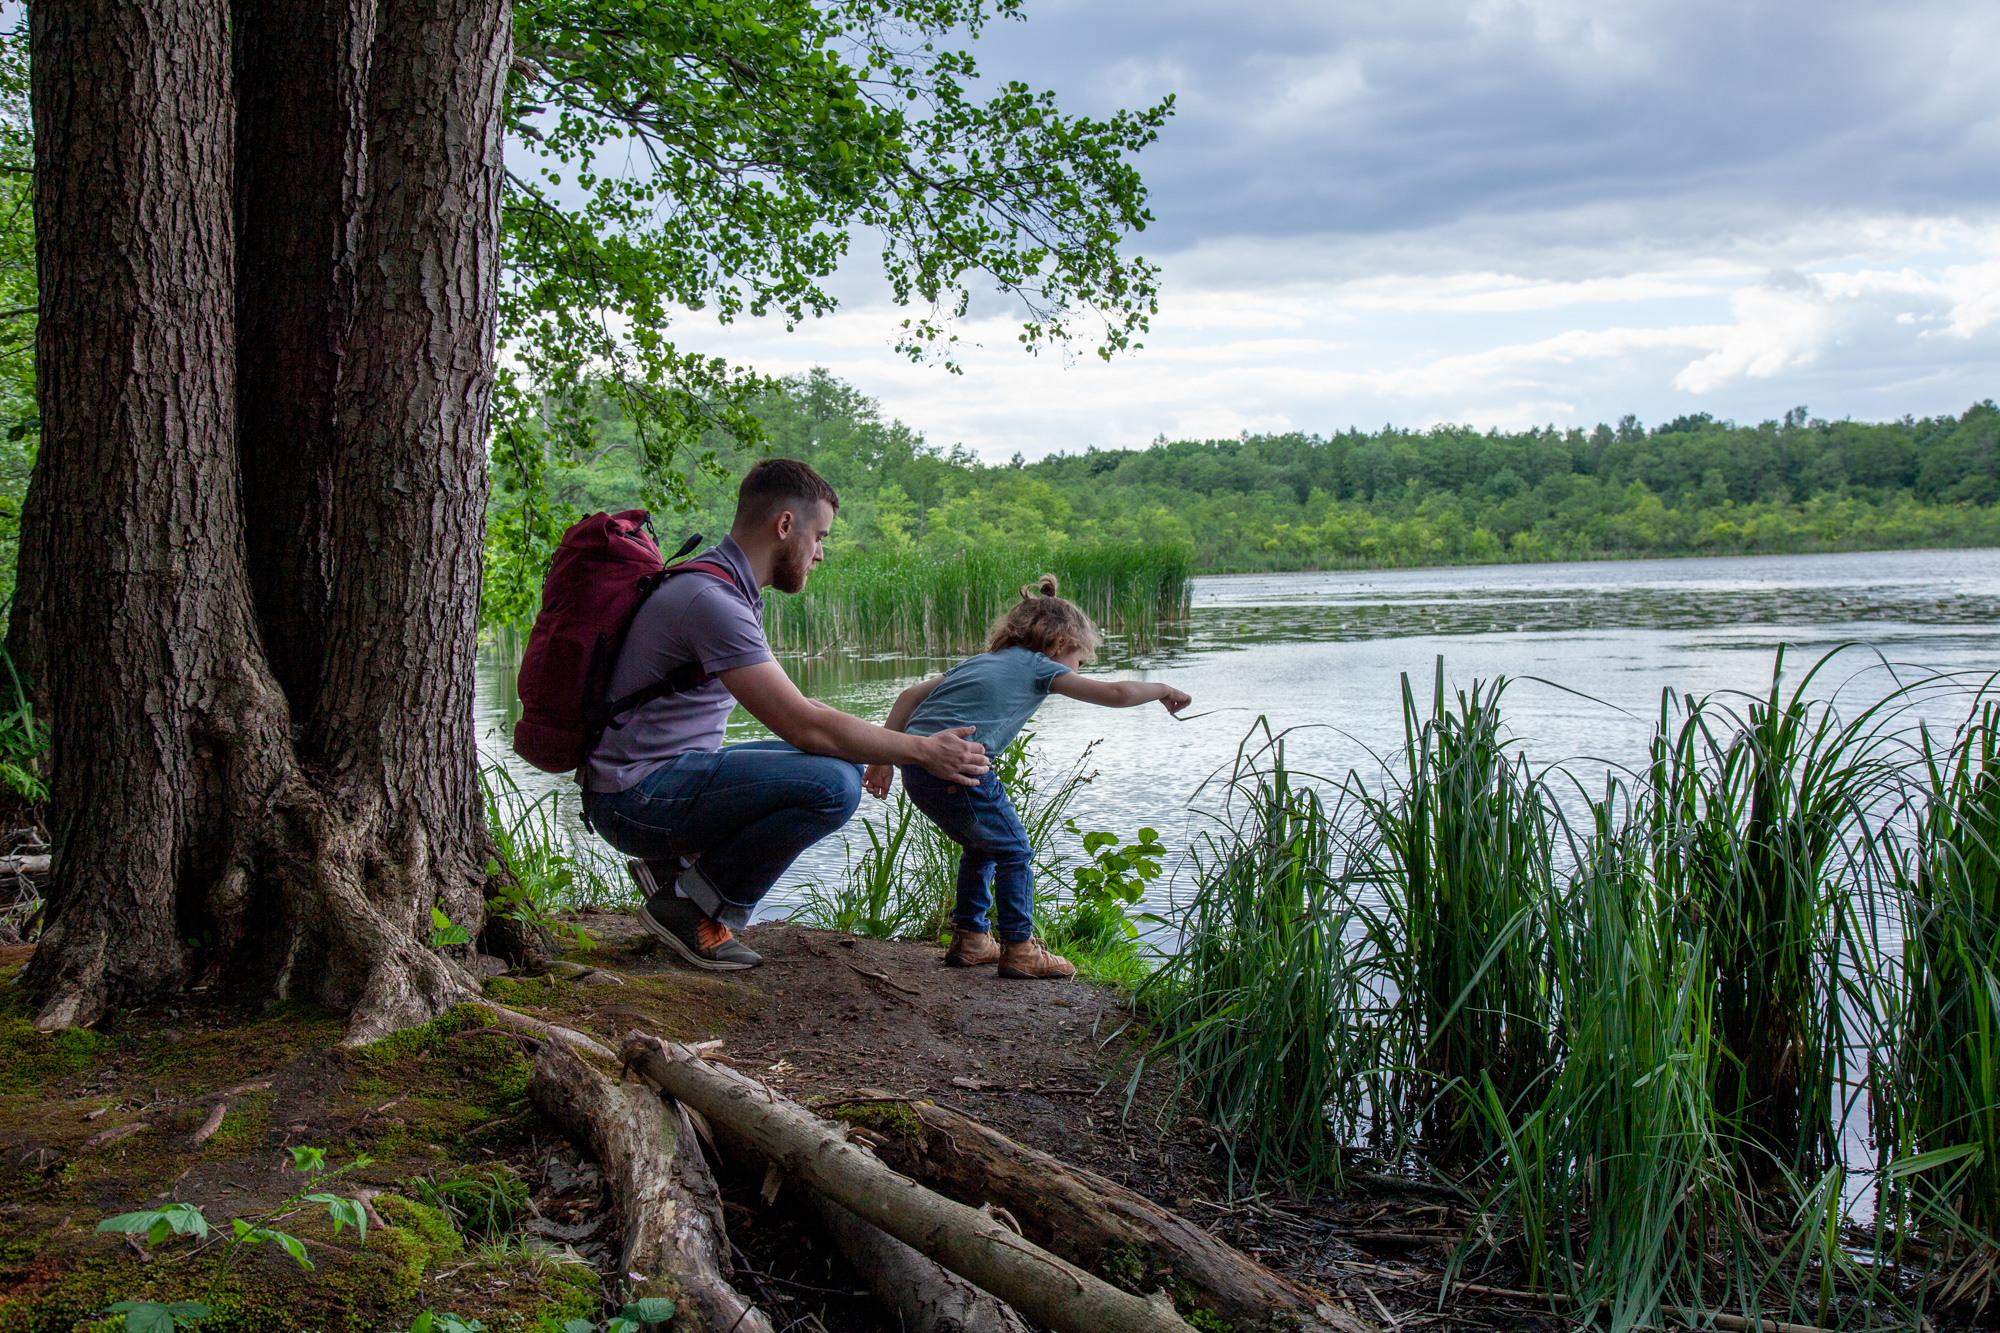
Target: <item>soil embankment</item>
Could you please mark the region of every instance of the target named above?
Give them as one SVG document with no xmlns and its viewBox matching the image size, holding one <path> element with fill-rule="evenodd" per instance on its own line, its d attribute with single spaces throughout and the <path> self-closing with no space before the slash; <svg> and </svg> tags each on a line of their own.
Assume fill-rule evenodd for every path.
<svg viewBox="0 0 2000 1333">
<path fill-rule="evenodd" d="M 299 1005 L 248 1013 L 192 995 L 173 1005 L 117 1014 L 96 1032 L 37 1035 L 11 979 L 28 949 L 0 950 L 0 1333 L 99 1327 L 90 1317 L 116 1300 L 202 1300 L 215 1312 L 202 1329 L 402 1330 L 426 1307 L 480 1320 L 489 1329 L 559 1329 L 566 1318 L 598 1316 L 617 1267 L 617 1244 L 597 1170 L 529 1100 L 521 1037 L 472 1005 L 367 1048 L 341 1049 L 339 1019 Z M 595 945 L 569 956 L 588 971 L 489 981 L 491 1001 L 616 1045 L 632 1029 L 679 1041 L 716 1040 L 737 1069 L 810 1106 L 863 1097 L 934 1101 L 1137 1191 L 1201 1224 L 1369 1324 L 1418 1318 L 1431 1328 L 1461 1322 L 1435 1312 L 1437 1266 L 1454 1219 L 1423 1197 L 1349 1201 L 1265 1195 L 1258 1203 L 1229 1202 L 1227 1157 L 1216 1135 L 1172 1096 L 1171 1074 L 1149 1067 L 1134 1083 L 1139 1051 L 1122 998 L 1098 986 L 1003 982 L 989 969 L 945 969 L 935 946 L 862 940 L 775 923 L 745 933 L 769 962 L 755 973 L 716 977 L 685 970 L 623 915 L 584 919 Z M 761 1182 L 720 1172 L 737 1283 L 781 1329 L 888 1330 L 895 1326 L 838 1257 L 809 1201 L 783 1192 L 767 1203 Z M 321 1147 L 331 1168 L 369 1157 L 323 1189 L 366 1198 L 374 1216 L 364 1243 L 308 1205 L 265 1223 L 303 1238 L 311 1271 L 269 1245 L 246 1246 L 221 1270 L 223 1247 L 175 1237 L 156 1248 L 94 1230 L 103 1217 L 178 1202 L 198 1205 L 223 1236 L 230 1218 L 265 1216 L 306 1185 L 286 1149 Z M 1467 1313 L 1466 1325 L 1521 1327 L 1536 1318 L 1518 1308 Z"/>
</svg>

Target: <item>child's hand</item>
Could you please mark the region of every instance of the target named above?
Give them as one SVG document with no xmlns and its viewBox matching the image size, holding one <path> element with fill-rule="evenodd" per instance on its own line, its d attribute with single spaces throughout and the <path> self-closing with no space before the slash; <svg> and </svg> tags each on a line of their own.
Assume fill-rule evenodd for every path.
<svg viewBox="0 0 2000 1333">
<path fill-rule="evenodd" d="M 1160 701 L 1171 714 L 1177 714 L 1183 709 L 1190 705 L 1192 701 L 1191 696 L 1179 690 L 1169 686 L 1162 686 L 1163 692 Z"/>
<path fill-rule="evenodd" d="M 884 763 L 876 763 L 867 766 L 862 779 L 864 789 L 879 799 L 886 799 L 891 789 L 894 772 L 892 765 Z"/>
</svg>

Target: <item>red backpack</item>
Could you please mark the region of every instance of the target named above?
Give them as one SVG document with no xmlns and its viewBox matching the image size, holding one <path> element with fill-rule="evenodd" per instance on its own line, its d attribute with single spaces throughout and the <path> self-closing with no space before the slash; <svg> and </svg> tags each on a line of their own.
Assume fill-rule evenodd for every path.
<svg viewBox="0 0 2000 1333">
<path fill-rule="evenodd" d="M 692 561 L 667 568 L 651 535 L 644 529 L 650 516 L 642 509 L 611 515 L 599 512 L 576 523 L 563 534 L 543 587 L 540 609 L 523 656 L 516 687 L 523 713 L 512 734 L 515 753 L 540 770 L 561 774 L 581 767 L 614 720 L 653 699 L 699 686 L 710 678 L 697 660 L 673 669 L 666 677 L 620 699 L 607 702 L 610 679 L 630 625 L 646 599 L 668 575 L 693 570 L 717 576 L 742 591 L 733 572 L 717 562 Z M 695 548 L 702 539 L 695 535 L 675 555 L 676 560 Z"/>
</svg>

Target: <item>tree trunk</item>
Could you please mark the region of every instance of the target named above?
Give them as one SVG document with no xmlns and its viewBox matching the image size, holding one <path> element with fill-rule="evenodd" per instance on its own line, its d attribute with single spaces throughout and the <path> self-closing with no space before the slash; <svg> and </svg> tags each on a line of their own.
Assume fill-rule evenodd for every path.
<svg viewBox="0 0 2000 1333">
<path fill-rule="evenodd" d="M 288 723 L 282 697 L 262 668 L 245 570 L 236 460 L 228 42 L 221 10 L 198 0 L 38 0 L 30 16 L 42 313 L 38 331 L 38 392 L 44 430 L 23 546 L 32 549 L 29 624 L 41 626 L 40 675 L 53 736 L 54 871 L 47 928 L 28 975 L 46 994 L 42 1027 L 91 1023 L 110 1005 L 171 988 L 183 979 L 208 890 L 230 875 L 245 794 L 271 785 Z"/>
<path fill-rule="evenodd" d="M 44 435 L 23 532 L 29 605 L 16 609 L 15 636 L 33 635 L 53 733 L 52 800 L 58 816 L 49 926 L 27 978 L 45 992 L 40 1026 L 89 1024 L 110 1007 L 171 991 L 198 965 L 253 1000 L 300 994 L 351 1014 L 348 1041 L 371 1040 L 477 993 L 465 946 L 430 945 L 433 904 L 473 935 L 482 922 L 487 853 L 471 713 L 485 483 L 483 463 L 496 309 L 501 110 L 510 31 L 506 0 L 380 0 L 377 27 L 364 29 L 366 0 L 284 0 L 280 15 L 247 15 L 237 54 L 249 72 L 243 138 L 232 126 L 230 44 L 219 7 L 188 0 L 47 0 L 32 15 L 44 306 L 39 348 Z M 256 333 L 242 399 L 261 433 L 244 454 L 259 479 L 247 533 L 237 435 L 237 310 Z M 231 156 L 246 154 L 245 261 L 239 271 L 232 236 Z M 261 551 L 255 594 L 246 551 Z M 303 705 L 295 729 L 285 690 Z M 358 98 L 366 51 L 365 123 Z"/>
<path fill-rule="evenodd" d="M 375 34 L 376 0 L 235 0 L 237 311 L 238 430 L 249 568 L 267 659 L 300 723 L 314 715 L 334 576 L 330 537 L 334 502 L 335 396 L 352 321 L 368 157 L 367 127 L 369 62 Z"/>
</svg>

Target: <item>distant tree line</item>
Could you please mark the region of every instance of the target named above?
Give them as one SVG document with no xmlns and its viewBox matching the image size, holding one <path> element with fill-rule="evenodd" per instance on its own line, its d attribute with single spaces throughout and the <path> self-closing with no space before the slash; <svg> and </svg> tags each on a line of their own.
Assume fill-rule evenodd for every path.
<svg viewBox="0 0 2000 1333">
<path fill-rule="evenodd" d="M 1649 429 L 1631 416 L 1593 430 L 1547 427 L 1508 432 L 1453 426 L 1315 435 L 1294 433 L 1155 443 L 1147 448 L 1055 453 L 1033 463 L 982 464 L 965 449 L 935 446 L 901 422 L 882 419 L 875 402 L 822 369 L 781 381 L 752 406 L 774 452 L 810 460 L 834 482 L 844 498 L 834 549 L 910 548 L 946 553 L 983 544 L 1167 537 L 1187 541 L 1206 572 L 2000 544 L 2000 411 L 1990 399 L 1953 415 L 1877 423 L 1811 419 L 1804 407 L 1751 427 L 1691 414 Z M 549 493 L 576 513 L 639 504 L 643 486 L 629 430 L 609 409 L 598 423 L 599 451 L 554 481 Z M 719 443 L 709 472 L 695 478 L 691 510 L 659 520 L 663 530 L 723 531 L 733 482 L 750 455 Z M 510 503 L 507 480 L 496 478 L 496 513 Z"/>
</svg>

